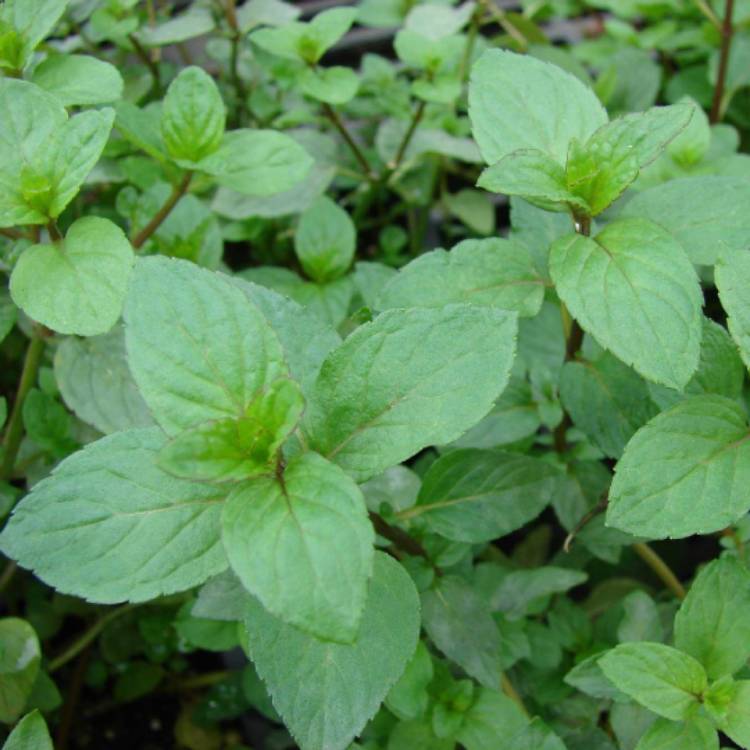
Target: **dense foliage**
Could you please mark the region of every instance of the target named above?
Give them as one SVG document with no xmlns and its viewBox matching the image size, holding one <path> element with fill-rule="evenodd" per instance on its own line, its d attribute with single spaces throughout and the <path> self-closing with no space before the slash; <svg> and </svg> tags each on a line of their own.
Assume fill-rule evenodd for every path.
<svg viewBox="0 0 750 750">
<path fill-rule="evenodd" d="M 513 11 L 491 0 L 367 0 L 311 13 L 283 1 L 5 0 L 0 3 L 0 507 L 0 718 L 11 750 L 100 747 L 224 750 L 711 750 L 750 746 L 750 435 L 746 370 L 750 365 L 750 157 L 742 151 L 750 126 L 750 3 L 746 0 L 525 0 Z"/>
</svg>

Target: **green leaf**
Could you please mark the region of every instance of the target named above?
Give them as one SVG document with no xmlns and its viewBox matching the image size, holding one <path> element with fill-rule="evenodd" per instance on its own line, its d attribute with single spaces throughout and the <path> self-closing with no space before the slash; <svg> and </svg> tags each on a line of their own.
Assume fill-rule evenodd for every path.
<svg viewBox="0 0 750 750">
<path fill-rule="evenodd" d="M 4 340 L 16 324 L 17 314 L 17 309 L 12 300 L 8 291 L 4 288 L 0 288 L 0 343 Z"/>
<path fill-rule="evenodd" d="M 621 212 L 620 217 L 637 217 L 651 220 L 670 232 L 682 245 L 691 261 L 696 264 L 711 265 L 719 261 L 722 256 L 728 258 L 745 253 L 750 241 L 750 218 L 746 209 L 750 196 L 750 180 L 738 177 L 705 175 L 672 180 L 648 189 L 638 194 L 627 203 Z"/>
<path fill-rule="evenodd" d="M 138 33 L 138 38 L 145 47 L 157 47 L 180 43 L 207 34 L 213 30 L 215 25 L 212 15 L 208 8 L 192 8 L 185 12 L 155 26 L 146 25 L 142 26 Z"/>
<path fill-rule="evenodd" d="M 0 642 L 2 646 L 0 653 L 0 721 L 7 724 L 15 722 L 23 711 L 38 674 L 41 657 L 39 641 L 35 630 L 27 621 L 13 617 L 0 618 Z"/>
<path fill-rule="evenodd" d="M 635 750 L 719 750 L 719 740 L 716 731 L 708 720 L 699 717 L 695 717 L 686 723 L 680 723 L 659 719 L 650 727 L 637 744 Z"/>
<path fill-rule="evenodd" d="M 473 543 L 485 542 L 505 535 L 523 526 L 541 513 L 551 500 L 562 474 L 554 465 L 529 456 L 513 453 L 466 449 L 449 452 L 433 463 L 424 478 L 417 505 L 402 515 L 403 519 L 420 516 L 432 531 L 452 540 Z"/>
<path fill-rule="evenodd" d="M 321 283 L 333 280 L 345 274 L 350 268 L 355 255 L 357 238 L 355 225 L 347 213 L 329 198 L 321 195 L 301 216 L 295 235 L 295 251 L 306 274 L 314 280 Z"/>
<path fill-rule="evenodd" d="M 546 725 L 542 721 L 539 717 L 534 717 L 531 722 L 524 727 L 516 734 L 510 740 L 513 750 L 567 750 L 566 746 L 558 736 Z"/>
<path fill-rule="evenodd" d="M 508 739 L 510 743 L 499 745 L 504 750 L 518 750 L 518 746 L 512 743 L 516 734 L 524 729 L 527 719 L 515 702 L 505 695 L 495 690 L 484 688 L 478 691 L 477 699 L 464 716 L 457 738 L 467 750 L 498 750 L 498 740 Z"/>
<path fill-rule="evenodd" d="M 201 67 L 189 66 L 181 71 L 169 86 L 162 108 L 161 121 L 161 133 L 170 156 L 185 166 L 190 166 L 217 151 L 224 135 L 226 112 L 221 95 L 213 79 Z"/>
<path fill-rule="evenodd" d="M 585 144 L 573 141 L 566 168 L 566 180 L 568 189 L 578 196 L 590 207 L 592 215 L 597 215 L 615 201 L 637 177 L 641 169 L 655 160 L 672 140 L 687 126 L 693 114 L 694 106 L 687 104 L 679 104 L 667 107 L 654 107 L 643 113 L 633 113 L 616 119 L 598 129 Z"/>
<path fill-rule="evenodd" d="M 701 570 L 692 585 L 675 618 L 674 633 L 676 647 L 692 655 L 702 663 L 709 677 L 714 679 L 739 671 L 746 663 L 750 654 L 750 574 L 744 565 L 735 558 L 725 556 L 713 561 Z"/>
<path fill-rule="evenodd" d="M 300 77 L 299 83 L 301 92 L 316 100 L 337 105 L 345 104 L 354 98 L 359 87 L 359 79 L 352 69 L 340 66 L 326 68 L 306 69 Z"/>
<path fill-rule="evenodd" d="M 316 454 L 308 453 L 292 460 L 283 472 L 283 480 L 273 476 L 258 478 L 242 485 L 229 495 L 222 517 L 223 539 L 231 565 L 249 591 L 256 596 L 271 614 L 320 638 L 345 643 L 352 643 L 357 635 L 365 602 L 367 581 L 371 573 L 374 537 L 361 491 L 343 471 Z"/>
<path fill-rule="evenodd" d="M 68 4 L 68 0 L 5 0 L 0 10 L 0 21 L 11 26 L 18 36 L 18 45 L 13 56 L 0 61 L 0 68 L 7 67 L 16 72 L 22 72 L 28 63 L 34 50 L 53 30 L 59 21 Z"/>
<path fill-rule="evenodd" d="M 650 401 L 648 386 L 635 372 L 609 353 L 605 352 L 593 361 L 582 359 L 565 363 L 560 376 L 559 390 L 561 402 L 576 426 L 583 430 L 608 457 L 617 458 L 621 456 L 626 444 L 639 427 L 646 423 L 657 411 Z"/>
<path fill-rule="evenodd" d="M 499 689 L 502 670 L 500 646 L 500 634 L 487 604 L 473 588 L 462 577 L 446 575 L 436 579 L 433 587 L 422 593 L 422 624 L 430 639 L 440 651 L 457 664 L 468 674 L 486 687 Z"/>
<path fill-rule="evenodd" d="M 623 616 L 617 629 L 617 637 L 620 642 L 643 641 L 654 641 L 659 642 L 664 640 L 664 629 L 659 611 L 653 599 L 643 591 L 635 590 L 629 594 L 622 600 Z"/>
<path fill-rule="evenodd" d="M 167 439 L 159 429 L 153 428 L 117 433 L 93 443 L 61 463 L 48 478 L 38 483 L 16 508 L 0 538 L 1 551 L 60 591 L 101 603 L 138 602 L 191 588 L 222 571 L 227 564 L 219 533 L 219 518 L 224 495 L 214 487 L 172 478 L 157 467 L 156 458 Z"/>
<path fill-rule="evenodd" d="M 607 524 L 622 530 L 649 538 L 679 538 L 698 533 L 707 534 L 725 528 L 748 511 L 750 499 L 745 489 L 750 481 L 750 443 L 748 439 L 748 427 L 743 410 L 738 404 L 723 397 L 708 395 L 689 398 L 657 416 L 633 436 L 617 466 L 609 497 Z"/>
<path fill-rule="evenodd" d="M 299 386 L 292 380 L 283 379 L 275 382 L 266 390 L 259 392 L 242 417 L 207 422 L 181 433 L 166 445 L 159 455 L 159 464 L 168 474 L 197 481 L 231 482 L 273 472 L 277 454 L 282 444 L 295 428 L 302 414 L 304 403 Z"/>
<path fill-rule="evenodd" d="M 41 449 L 49 452 L 58 458 L 63 457 L 74 450 L 77 446 L 70 436 L 72 425 L 70 416 L 63 406 L 51 396 L 37 389 L 31 389 L 24 400 L 22 411 L 23 423 L 28 438 Z"/>
<path fill-rule="evenodd" d="M 54 366 L 55 378 L 66 405 L 83 421 L 105 434 L 133 428 L 151 426 L 153 421 L 148 408 L 139 393 L 127 365 L 123 326 L 117 326 L 108 334 L 83 339 L 70 336 L 61 341 L 55 353 Z"/>
<path fill-rule="evenodd" d="M 312 62 L 316 62 L 323 54 L 337 43 L 349 30 L 356 20 L 357 10 L 352 7 L 338 7 L 323 11 L 317 14 L 308 25 L 308 29 L 302 45 L 303 51 L 307 53 L 312 39 L 316 55 Z M 307 56 L 303 54 L 304 59 L 309 60 Z"/>
<path fill-rule="evenodd" d="M 32 77 L 32 82 L 57 97 L 65 107 L 78 106 L 89 106 L 114 102 L 121 98 L 123 91 L 123 80 L 117 67 L 89 55 L 71 55 L 63 54 L 49 56 L 35 68 Z"/>
<path fill-rule="evenodd" d="M 532 317 L 538 313 L 544 297 L 544 282 L 535 271 L 528 251 L 522 246 L 510 240 L 493 238 L 481 240 L 465 240 L 454 247 L 450 252 L 440 249 L 429 252 L 412 261 L 393 277 L 377 297 L 375 305 L 380 310 L 403 307 L 417 307 L 438 308 L 454 302 L 463 302 L 518 312 L 522 316 Z"/>
<path fill-rule="evenodd" d="M 554 158 L 543 151 L 536 149 L 521 149 L 506 155 L 483 171 L 476 185 L 492 192 L 518 196 L 543 209 L 553 211 L 566 211 L 568 207 L 577 212 L 586 215 L 593 213 L 586 200 L 574 193 L 567 185 L 565 169 Z"/>
<path fill-rule="evenodd" d="M 489 196 L 480 191 L 469 189 L 463 189 L 455 193 L 443 193 L 442 200 L 447 210 L 475 233 L 485 236 L 494 234 L 496 225 L 495 208 Z"/>
<path fill-rule="evenodd" d="M 361 482 L 406 459 L 428 445 L 447 443 L 455 439 L 485 415 L 507 383 L 515 348 L 516 323 L 515 314 L 493 309 L 462 305 L 449 305 L 442 309 L 388 310 L 373 321 L 358 328 L 324 363 L 311 397 L 306 427 L 313 448 L 341 466 Z"/>
<path fill-rule="evenodd" d="M 742 747 L 750 747 L 750 680 L 740 680 L 735 684 L 732 700 L 727 709 L 726 719 L 721 722 L 720 727 L 721 731 Z"/>
<path fill-rule="evenodd" d="M 725 254 L 720 260 L 715 269 L 715 280 L 722 305 L 728 316 L 727 323 L 731 335 L 738 347 L 745 365 L 750 369 L 750 297 L 747 292 L 750 287 L 750 254 L 745 250 Z"/>
<path fill-rule="evenodd" d="M 44 719 L 38 710 L 34 710 L 22 719 L 8 737 L 2 750 L 54 750 L 52 742 Z"/>
<path fill-rule="evenodd" d="M 237 11 L 238 25 L 243 32 L 247 32 L 259 25 L 281 26 L 297 19 L 300 13 L 300 9 L 283 0 L 247 0 Z"/>
<path fill-rule="evenodd" d="M 278 620 L 264 610 L 256 600 L 250 600 L 245 619 L 248 652 L 286 725 L 302 750 L 344 750 L 375 713 L 390 689 L 402 674 L 416 647 L 419 631 L 419 604 L 416 590 L 408 575 L 396 561 L 382 553 L 376 553 L 361 626 L 355 642 L 350 645 L 322 641 Z"/>
<path fill-rule="evenodd" d="M 584 330 L 592 334 L 599 343 L 648 379 L 680 389 L 690 380 L 698 365 L 702 327 L 701 319 L 702 293 L 693 268 L 679 244 L 659 226 L 647 220 L 626 219 L 612 222 L 594 238 L 574 234 L 553 243 L 550 253 L 550 271 L 560 297 Z"/>
<path fill-rule="evenodd" d="M 198 169 L 212 175 L 218 184 L 244 195 L 257 196 L 269 196 L 285 192 L 300 184 L 308 175 L 314 163 L 312 158 L 304 148 L 289 136 L 276 131 L 266 130 L 243 130 L 229 132 L 216 151 L 196 165 Z"/>
<path fill-rule="evenodd" d="M 415 719 L 424 715 L 427 710 L 430 699 L 428 687 L 432 681 L 434 673 L 432 658 L 428 649 L 424 642 L 420 641 L 414 654 L 406 666 L 405 671 L 388 693 L 385 702 L 389 710 L 402 720 Z"/>
<path fill-rule="evenodd" d="M 243 291 L 226 276 L 200 269 L 188 262 L 159 258 L 143 258 L 136 265 L 125 310 L 128 363 L 141 393 L 157 422 L 171 436 L 207 421 L 243 417 L 259 392 L 288 373 L 279 341 L 263 315 Z"/>
<path fill-rule="evenodd" d="M 493 48 L 485 52 L 473 67 L 469 89 L 470 115 L 473 135 L 487 164 L 494 164 L 515 151 L 529 149 L 541 150 L 559 164 L 565 164 L 570 142 L 575 138 L 584 143 L 600 126 L 607 122 L 607 114 L 592 90 L 576 78 L 556 66 L 531 57 Z"/>
<path fill-rule="evenodd" d="M 457 33 L 468 23 L 475 9 L 471 3 L 464 3 L 457 8 L 431 3 L 410 8 L 405 20 L 404 27 L 417 32 L 435 41 Z"/>
<path fill-rule="evenodd" d="M 152 107 L 147 109 L 141 109 L 132 103 L 125 101 L 117 103 L 115 127 L 125 139 L 159 162 L 166 162 L 168 158 L 161 133 L 161 108 Z"/>
<path fill-rule="evenodd" d="M 88 336 L 107 333 L 120 317 L 134 261 L 132 248 L 122 230 L 109 220 L 88 215 L 72 224 L 63 240 L 53 244 L 35 245 L 26 249 L 18 261 L 11 276 L 10 290 L 14 301 L 28 316 L 58 332 Z"/>
<path fill-rule="evenodd" d="M 607 677 L 621 690 L 643 706 L 663 717 L 676 721 L 686 720 L 699 706 L 699 702 L 708 685 L 706 674 L 699 662 L 692 657 L 671 647 L 659 643 L 639 642 L 619 645 L 600 658 L 599 665 Z"/>
</svg>

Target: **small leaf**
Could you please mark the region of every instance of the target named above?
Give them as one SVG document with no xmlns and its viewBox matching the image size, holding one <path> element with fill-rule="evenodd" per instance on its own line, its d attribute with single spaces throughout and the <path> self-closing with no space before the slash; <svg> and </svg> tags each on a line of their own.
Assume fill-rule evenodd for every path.
<svg viewBox="0 0 750 750">
<path fill-rule="evenodd" d="M 24 70 L 37 46 L 55 29 L 68 4 L 68 0 L 5 0 L 0 10 L 0 20 L 10 25 L 18 35 L 21 43 L 14 59 L 7 60 L 7 66 L 0 63 L 0 67 L 9 67 L 13 70 L 19 72 Z"/>
<path fill-rule="evenodd" d="M 15 722 L 22 713 L 32 690 L 39 671 L 41 656 L 39 641 L 35 630 L 27 621 L 12 617 L 0 619 L 0 642 L 2 646 L 0 653 L 0 721 L 7 724 Z"/>
<path fill-rule="evenodd" d="M 645 220 L 629 219 L 612 222 L 594 238 L 574 235 L 555 241 L 550 252 L 550 271 L 560 297 L 583 329 L 592 334 L 599 343 L 648 379 L 680 389 L 688 382 L 698 366 L 702 328 L 702 293 L 693 268 L 679 244 L 657 225 Z"/>
<path fill-rule="evenodd" d="M 64 240 L 52 245 L 35 245 L 25 250 L 14 268 L 11 278 L 10 289 L 14 301 L 31 318 L 58 332 L 88 336 L 106 333 L 112 328 L 120 316 L 134 261 L 133 251 L 122 230 L 110 221 L 99 217 L 89 216 L 78 220 L 70 227 Z"/>
<path fill-rule="evenodd" d="M 651 538 L 679 538 L 698 533 L 707 534 L 725 528 L 746 513 L 750 505 L 750 495 L 746 492 L 750 482 L 750 446 L 748 426 L 742 408 L 734 402 L 720 396 L 696 396 L 685 400 L 654 418 L 634 435 L 617 465 L 609 496 L 607 524 L 630 533 Z"/>
<path fill-rule="evenodd" d="M 123 90 L 123 79 L 116 67 L 92 56 L 63 54 L 49 56 L 33 69 L 32 81 L 58 98 L 64 106 L 88 106 L 115 102 L 121 98 Z"/>
<path fill-rule="evenodd" d="M 3 746 L 3 750 L 55 750 L 44 719 L 37 709 L 23 718 L 11 732 Z"/>
<path fill-rule="evenodd" d="M 0 537 L 2 552 L 58 590 L 101 603 L 141 601 L 192 588 L 226 568 L 226 558 L 220 541 L 219 520 L 224 495 L 213 486 L 174 479 L 159 469 L 155 458 L 167 439 L 158 428 L 117 433 L 97 441 L 62 462 L 47 479 L 39 482 L 17 507 Z"/>
<path fill-rule="evenodd" d="M 375 713 L 390 689 L 402 674 L 416 647 L 419 633 L 419 602 L 412 580 L 398 563 L 383 553 L 377 552 L 358 638 L 350 645 L 321 641 L 273 617 L 255 600 L 250 601 L 245 618 L 247 633 L 246 648 L 286 725 L 302 750 L 345 750 Z"/>
<path fill-rule="evenodd" d="M 169 86 L 162 109 L 161 122 L 161 132 L 164 142 L 171 157 L 188 166 L 214 153 L 219 147 L 224 135 L 226 112 L 222 97 L 213 79 L 202 69 L 195 66 L 191 66 L 182 70 Z"/>
<path fill-rule="evenodd" d="M 299 85 L 302 93 L 316 100 L 337 105 L 345 104 L 354 98 L 360 85 L 359 79 L 352 69 L 341 66 L 335 66 L 330 68 L 306 69 L 300 77 Z"/>
<path fill-rule="evenodd" d="M 515 744 L 515 738 L 518 733 L 523 732 L 527 719 L 515 702 L 499 691 L 483 688 L 478 691 L 477 699 L 463 717 L 457 739 L 468 750 L 498 750 L 499 746 L 503 750 L 519 750 L 519 745 Z M 508 739 L 507 744 L 502 741 Z M 538 750 L 536 745 L 533 750 Z M 498 745 L 498 741 L 504 744 Z"/>
<path fill-rule="evenodd" d="M 306 428 L 313 448 L 341 466 L 361 482 L 404 460 L 428 445 L 450 442 L 483 417 L 506 385 L 514 353 L 516 328 L 515 314 L 492 309 L 463 305 L 449 305 L 442 309 L 415 309 L 386 311 L 373 322 L 359 327 L 324 363 L 308 405 Z"/>
<path fill-rule="evenodd" d="M 747 293 L 750 288 L 750 254 L 744 249 L 727 254 L 721 258 L 715 269 L 715 279 L 722 305 L 728 315 L 727 324 L 731 335 L 738 347 L 745 365 L 750 369 L 750 298 Z"/>
<path fill-rule="evenodd" d="M 675 647 L 692 655 L 702 663 L 709 677 L 715 679 L 739 671 L 746 663 L 750 654 L 750 574 L 745 566 L 735 558 L 725 556 L 713 561 L 701 570 L 692 585 L 675 618 Z"/>
<path fill-rule="evenodd" d="M 642 705 L 661 716 L 676 721 L 686 720 L 697 707 L 708 685 L 706 674 L 699 662 L 692 657 L 666 645 L 655 643 L 639 642 L 619 645 L 600 658 L 599 665 L 607 677 L 622 691 Z"/>
<path fill-rule="evenodd" d="M 254 479 L 240 486 L 229 496 L 222 517 L 224 543 L 232 566 L 246 587 L 273 615 L 322 639 L 351 644 L 356 637 L 365 603 L 366 585 L 371 572 L 374 536 L 361 491 L 339 468 L 312 452 L 291 460 L 281 480 L 273 476 Z"/>
</svg>

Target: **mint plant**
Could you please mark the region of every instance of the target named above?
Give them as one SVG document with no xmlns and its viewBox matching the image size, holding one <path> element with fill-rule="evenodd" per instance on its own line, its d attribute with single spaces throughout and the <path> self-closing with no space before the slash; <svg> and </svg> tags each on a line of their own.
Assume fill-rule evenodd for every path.
<svg viewBox="0 0 750 750">
<path fill-rule="evenodd" d="M 746 367 L 750 367 L 749 158 L 741 151 L 748 125 L 743 67 L 749 16 L 741 3 L 530 1 L 509 12 L 490 1 L 360 2 L 310 14 L 282 0 L 198 0 L 177 11 L 153 0 L 7 0 L 0 4 L 0 535 L 0 734 L 8 750 L 82 747 L 113 742 L 194 749 L 415 750 L 750 750 L 750 492 Z M 361 28 L 396 28 L 385 55 L 358 48 Z M 559 20 L 590 30 L 584 41 L 551 45 Z"/>
</svg>

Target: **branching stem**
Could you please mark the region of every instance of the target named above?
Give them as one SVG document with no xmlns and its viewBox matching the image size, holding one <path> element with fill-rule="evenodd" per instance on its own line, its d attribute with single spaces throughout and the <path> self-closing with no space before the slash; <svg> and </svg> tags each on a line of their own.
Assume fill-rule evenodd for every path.
<svg viewBox="0 0 750 750">
<path fill-rule="evenodd" d="M 173 186 L 172 192 L 163 205 L 145 227 L 132 238 L 131 243 L 134 249 L 139 250 L 145 243 L 157 230 L 166 219 L 179 201 L 186 193 L 192 179 L 193 172 L 186 172 L 178 185 Z"/>
</svg>

